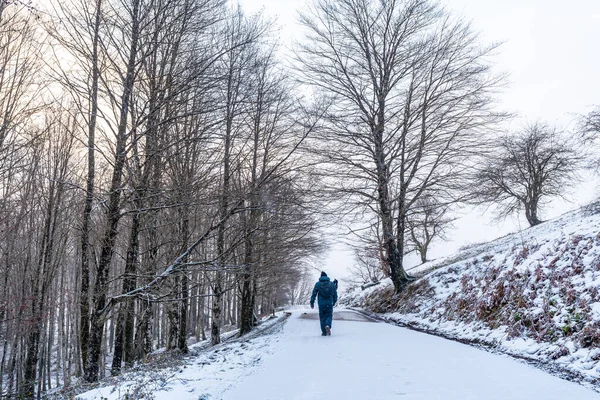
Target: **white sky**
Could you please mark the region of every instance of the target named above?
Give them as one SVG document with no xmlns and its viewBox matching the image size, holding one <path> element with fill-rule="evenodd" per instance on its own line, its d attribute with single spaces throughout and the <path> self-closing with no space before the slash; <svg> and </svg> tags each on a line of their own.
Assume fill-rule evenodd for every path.
<svg viewBox="0 0 600 400">
<path fill-rule="evenodd" d="M 534 121 L 539 119 L 567 127 L 577 114 L 586 113 L 594 104 L 600 104 L 600 53 L 597 48 L 600 37 L 600 0 L 441 0 L 448 9 L 472 22 L 473 28 L 481 33 L 484 43 L 503 42 L 495 59 L 498 72 L 509 73 L 509 84 L 500 98 L 502 108 L 518 113 L 519 118 L 510 125 L 515 129 L 524 121 Z M 527 227 L 526 221 L 515 218 L 499 223 L 481 210 L 474 210 L 457 221 L 455 230 L 450 233 L 451 242 L 433 244 L 432 256 L 447 254 L 464 244 L 489 240 L 503 234 Z M 267 16 L 275 18 L 281 29 L 281 39 L 284 46 L 289 46 L 299 29 L 296 19 L 297 12 L 308 3 L 304 0 L 240 0 L 239 2 L 248 13 L 261 12 Z M 557 201 L 542 215 L 546 218 L 553 217 L 587 202 L 597 195 L 598 180 L 586 178 L 570 198 L 570 202 Z M 343 276 L 345 266 L 352 262 L 351 255 L 342 245 L 336 245 L 331 252 L 321 268 L 332 271 L 331 275 Z M 410 265 L 414 260 L 407 260 Z"/>
</svg>

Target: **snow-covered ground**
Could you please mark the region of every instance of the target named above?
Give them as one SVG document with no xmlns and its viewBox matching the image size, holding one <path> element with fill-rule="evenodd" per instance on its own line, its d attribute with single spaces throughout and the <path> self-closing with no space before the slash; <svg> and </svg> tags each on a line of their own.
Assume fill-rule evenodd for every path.
<svg viewBox="0 0 600 400">
<path fill-rule="evenodd" d="M 418 270 L 426 274 L 399 296 L 394 295 L 390 280 L 363 291 L 359 289 L 348 293 L 340 300 L 348 306 L 364 308 L 378 313 L 384 318 L 450 337 L 485 344 L 506 353 L 539 361 L 573 374 L 587 384 L 600 388 L 600 204 L 565 214 L 559 218 L 491 242 L 471 246 L 448 258 L 423 265 Z"/>
<path fill-rule="evenodd" d="M 321 337 L 318 321 L 305 314 L 317 311 L 295 310 L 282 328 L 269 335 L 256 337 L 247 341 L 224 344 L 198 358 L 186 360 L 186 367 L 170 372 L 171 378 L 159 387 L 152 386 L 155 399 L 232 400 L 357 399 L 466 400 L 562 400 L 566 399 L 599 400 L 600 395 L 589 389 L 553 376 L 521 362 L 437 337 L 383 323 L 334 320 L 331 337 Z M 120 398 L 112 388 L 97 389 L 82 395 L 79 399 L 124 398 L 122 386 Z"/>
<path fill-rule="evenodd" d="M 160 369 L 147 368 L 127 373 L 109 385 L 103 384 L 99 387 L 79 395 L 75 398 L 82 400 L 121 400 L 144 399 L 167 400 L 209 400 L 220 399 L 223 393 L 230 389 L 242 378 L 253 373 L 255 367 L 260 364 L 261 360 L 273 351 L 273 345 L 281 338 L 277 333 L 282 329 L 281 320 L 286 319 L 282 312 L 278 318 L 264 322 L 257 331 L 239 339 L 230 339 L 222 344 L 207 349 L 207 342 L 201 342 L 190 347 L 190 355 L 184 358 L 182 362 L 174 362 L 172 367 Z"/>
</svg>

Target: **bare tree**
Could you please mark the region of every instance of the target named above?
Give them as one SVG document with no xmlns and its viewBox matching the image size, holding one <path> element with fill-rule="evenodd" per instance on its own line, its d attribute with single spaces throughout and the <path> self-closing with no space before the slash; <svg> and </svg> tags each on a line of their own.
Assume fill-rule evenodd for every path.
<svg viewBox="0 0 600 400">
<path fill-rule="evenodd" d="M 440 205 L 433 196 L 424 196 L 415 203 L 415 207 L 411 214 L 407 217 L 407 224 L 410 234 L 408 238 L 407 249 L 412 249 L 418 253 L 423 264 L 428 261 L 427 256 L 428 250 L 431 243 L 435 238 L 445 239 L 444 234 L 447 229 L 451 226 L 453 219 L 449 215 L 450 209 L 450 205 Z"/>
<path fill-rule="evenodd" d="M 435 192 L 439 196 L 453 196 L 467 174 L 471 157 L 484 147 L 483 129 L 498 121 L 503 116 L 492 111 L 493 96 L 501 79 L 491 73 L 488 57 L 495 47 L 480 47 L 477 36 L 466 23 L 454 20 L 435 4 L 426 0 L 375 1 L 371 0 L 316 0 L 311 8 L 300 17 L 308 32 L 297 53 L 297 60 L 302 66 L 302 79 L 304 83 L 332 98 L 332 106 L 325 125 L 319 135 L 315 153 L 322 157 L 324 174 L 331 176 L 331 185 L 353 200 L 354 206 L 371 210 L 381 225 L 382 243 L 396 291 L 400 291 L 412 278 L 404 271 L 403 262 L 407 217 L 417 200 L 428 192 Z"/>
<path fill-rule="evenodd" d="M 355 249 L 355 264 L 349 268 L 355 284 L 359 284 L 363 287 L 379 283 L 385 276 L 382 266 L 381 252 L 377 247 L 367 246 L 366 247 Z"/>
<path fill-rule="evenodd" d="M 68 91 L 77 99 L 73 102 L 79 105 L 80 111 L 84 114 L 87 125 L 87 168 L 86 193 L 81 225 L 81 252 L 80 281 L 79 339 L 82 361 L 82 365 L 86 366 L 89 334 L 89 316 L 90 256 L 91 252 L 90 237 L 92 210 L 94 200 L 96 168 L 96 136 L 99 104 L 100 54 L 100 37 L 102 5 L 102 0 L 96 0 L 92 2 L 82 2 L 72 9 L 62 8 L 61 11 L 63 24 L 70 28 L 63 31 L 55 29 L 50 29 L 51 35 L 68 50 L 81 58 L 86 68 L 89 64 L 89 75 L 82 79 L 89 82 L 89 90 L 84 92 L 76 90 Z M 56 79 L 70 89 L 77 87 L 76 78 L 61 70 Z M 89 40 L 92 46 L 87 46 Z M 62 81 L 61 77 L 67 78 Z"/>
<path fill-rule="evenodd" d="M 143 17 L 148 15 L 144 12 L 144 0 L 132 0 L 123 6 L 123 21 L 119 21 L 129 40 L 127 44 L 128 49 L 124 53 L 124 73 L 122 77 L 120 98 L 118 102 L 117 123 L 115 135 L 114 161 L 107 205 L 105 226 L 101 241 L 101 248 L 96 271 L 90 319 L 90 334 L 87 352 L 87 362 L 85 368 L 85 379 L 89 382 L 97 382 L 100 365 L 100 360 L 105 322 L 103 312 L 108 294 L 108 278 L 111 264 L 114 253 L 119 223 L 122 216 L 121 209 L 121 200 L 124 168 L 127 156 L 127 143 L 131 134 L 128 123 L 133 90 L 140 57 L 139 43 Z M 130 23 L 130 29 L 124 28 Z"/>
<path fill-rule="evenodd" d="M 38 363 L 44 323 L 43 318 L 44 312 L 48 312 L 48 298 L 58 264 L 54 259 L 57 255 L 56 248 L 60 237 L 57 233 L 60 228 L 60 218 L 66 211 L 62 198 L 65 194 L 64 186 L 69 172 L 69 162 L 72 155 L 74 138 L 71 131 L 72 127 L 72 121 L 62 120 L 59 112 L 57 117 L 48 117 L 49 121 L 45 122 L 44 145 L 40 150 L 47 152 L 47 159 L 43 160 L 47 164 L 40 167 L 40 173 L 49 181 L 44 183 L 47 191 L 41 202 L 41 218 L 42 222 L 39 244 L 38 256 L 33 270 L 31 288 L 31 306 L 30 316 L 32 326 L 27 335 L 26 356 L 23 386 L 20 393 L 27 398 L 34 398 Z"/>
<path fill-rule="evenodd" d="M 222 162 L 222 179 L 220 191 L 220 220 L 225 219 L 231 205 L 236 200 L 232 195 L 232 182 L 237 151 L 236 142 L 240 137 L 239 120 L 242 116 L 250 94 L 246 89 L 246 81 L 249 68 L 255 60 L 256 47 L 252 45 L 254 40 L 263 33 L 264 29 L 257 19 L 250 19 L 245 16 L 240 7 L 231 14 L 226 26 L 223 37 L 225 46 L 231 50 L 226 53 L 221 61 L 223 74 L 223 83 L 221 93 L 221 102 L 223 109 L 221 132 L 223 153 Z M 211 332 L 211 341 L 213 345 L 221 343 L 220 330 L 222 322 L 222 301 L 224 276 L 222 271 L 227 262 L 228 251 L 225 246 L 225 232 L 227 228 L 226 224 L 221 224 L 218 229 L 216 248 L 219 259 L 218 263 L 221 267 L 215 272 L 212 284 L 213 292 Z"/>
<path fill-rule="evenodd" d="M 579 122 L 579 128 L 581 137 L 586 145 L 591 145 L 588 152 L 590 153 L 589 157 L 591 160 L 590 164 L 592 168 L 598 172 L 600 168 L 600 108 L 597 109 L 592 111 L 586 115 L 580 117 Z"/>
<path fill-rule="evenodd" d="M 295 118 L 298 116 L 297 103 L 291 95 L 293 87 L 275 59 L 275 49 L 266 45 L 257 54 L 248 75 L 252 95 L 250 105 L 247 110 L 247 128 L 250 135 L 248 142 L 249 151 L 252 155 L 248 162 L 245 184 L 251 194 L 248 205 L 249 209 L 243 216 L 242 222 L 245 227 L 244 257 L 242 279 L 240 325 L 240 333 L 244 334 L 250 331 L 254 325 L 255 293 L 253 282 L 256 276 L 260 258 L 259 231 L 264 221 L 262 214 L 267 212 L 265 191 L 256 190 L 260 182 L 267 185 L 271 182 L 263 182 L 266 175 L 273 166 L 273 162 L 291 149 L 291 145 L 297 138 L 300 128 Z M 290 172 L 286 167 L 286 171 L 281 171 L 271 179 L 281 180 L 283 175 Z M 288 281 L 297 282 L 301 277 L 294 273 L 294 278 Z"/>
<path fill-rule="evenodd" d="M 571 143 L 564 139 L 556 128 L 537 122 L 514 135 L 507 136 L 498 140 L 495 147 L 498 151 L 490 156 L 477 174 L 476 195 L 482 201 L 497 205 L 499 216 L 506 216 L 523 209 L 527 220 L 532 227 L 542 222 L 539 216 L 540 209 L 549 198 L 558 196 L 562 197 L 575 180 L 575 173 L 581 165 L 581 158 Z"/>
<path fill-rule="evenodd" d="M 287 299 L 290 305 L 305 304 L 309 301 L 313 285 L 310 275 L 304 270 L 295 270 L 290 273 L 284 281 L 287 289 Z"/>
<path fill-rule="evenodd" d="M 3 340 L 0 368 L 0 393 L 23 398 L 34 398 L 38 368 L 44 343 L 43 334 L 46 321 L 44 317 L 49 308 L 47 302 L 59 239 L 63 232 L 57 225 L 62 207 L 59 200 L 63 193 L 63 187 L 51 179 L 63 176 L 60 134 L 56 135 L 56 147 L 49 142 L 50 131 L 64 132 L 57 128 L 50 113 L 44 114 L 46 107 L 44 103 L 41 54 L 45 44 L 34 14 L 28 7 L 18 2 L 4 2 L 0 7 L 0 260 L 1 291 L 0 334 Z"/>
</svg>

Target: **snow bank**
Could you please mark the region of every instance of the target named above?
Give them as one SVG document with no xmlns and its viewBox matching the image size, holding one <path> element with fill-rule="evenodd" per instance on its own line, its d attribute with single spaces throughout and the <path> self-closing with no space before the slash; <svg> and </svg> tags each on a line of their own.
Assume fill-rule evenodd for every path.
<svg viewBox="0 0 600 400">
<path fill-rule="evenodd" d="M 489 243 L 474 245 L 463 249 L 456 255 L 427 266 L 433 269 L 399 295 L 393 294 L 393 287 L 390 280 L 364 291 L 356 290 L 349 292 L 340 302 L 348 306 L 358 307 L 381 314 L 388 319 L 458 339 L 484 344 L 513 355 L 539 361 L 569 371 L 581 380 L 600 388 L 600 207 L 596 204 L 518 233 L 506 236 Z"/>
<path fill-rule="evenodd" d="M 273 341 L 278 341 L 282 326 L 286 317 L 285 313 L 278 313 L 278 317 L 267 320 L 259 325 L 254 331 L 240 338 L 232 336 L 222 344 L 208 348 L 208 342 L 200 342 L 190 347 L 190 355 L 174 361 L 172 366 L 166 367 L 162 365 L 149 366 L 128 372 L 117 378 L 111 378 L 101 383 L 98 387 L 76 396 L 78 400 L 115 400 L 138 399 L 168 400 L 173 399 L 218 399 L 241 379 L 253 373 L 263 358 L 268 356 L 272 350 L 270 346 Z"/>
</svg>

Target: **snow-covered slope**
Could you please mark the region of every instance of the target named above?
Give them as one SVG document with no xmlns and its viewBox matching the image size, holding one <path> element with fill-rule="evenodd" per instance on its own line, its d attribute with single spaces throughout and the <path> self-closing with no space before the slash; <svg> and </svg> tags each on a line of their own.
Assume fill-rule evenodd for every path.
<svg viewBox="0 0 600 400">
<path fill-rule="evenodd" d="M 347 294 L 341 303 L 383 314 L 386 318 L 452 337 L 488 345 L 507 353 L 541 361 L 562 368 L 598 388 L 600 380 L 600 206 L 596 204 L 564 215 L 559 218 L 488 243 L 471 246 L 444 260 L 424 266 L 433 269 L 400 295 L 395 295 L 390 281 L 364 291 L 358 289 Z"/>
<path fill-rule="evenodd" d="M 253 372 L 262 359 L 272 351 L 273 343 L 279 340 L 279 334 L 287 317 L 284 313 L 279 313 L 277 318 L 265 320 L 255 331 L 241 338 L 237 338 L 236 331 L 222 336 L 225 342 L 210 348 L 208 342 L 200 342 L 190 347 L 190 353 L 184 357 L 177 357 L 177 353 L 169 353 L 155 352 L 156 358 L 164 355 L 165 360 L 161 362 L 157 361 L 150 365 L 142 365 L 120 376 L 105 379 L 97 387 L 75 396 L 81 400 L 127 400 L 136 399 L 159 400 L 215 400 L 220 399 L 225 392 L 235 386 L 239 380 Z M 58 394 L 50 398 L 57 399 L 73 398 Z M 168 358 L 172 354 L 172 361 Z"/>
</svg>

